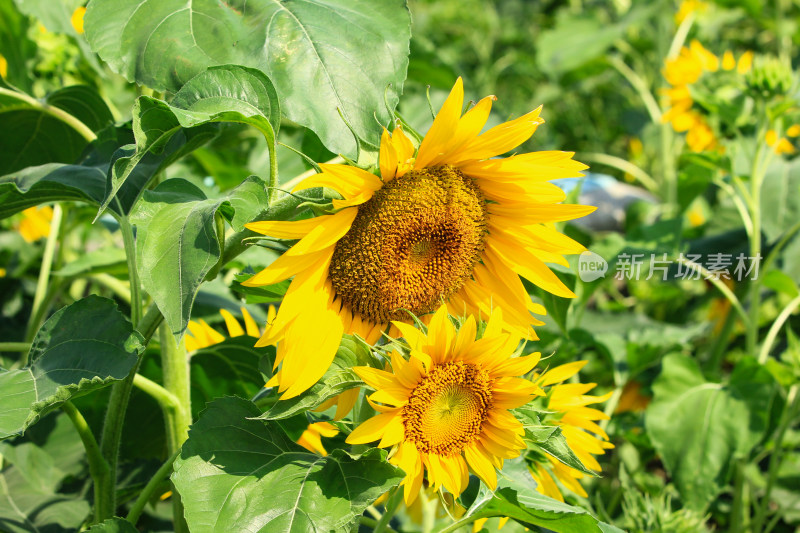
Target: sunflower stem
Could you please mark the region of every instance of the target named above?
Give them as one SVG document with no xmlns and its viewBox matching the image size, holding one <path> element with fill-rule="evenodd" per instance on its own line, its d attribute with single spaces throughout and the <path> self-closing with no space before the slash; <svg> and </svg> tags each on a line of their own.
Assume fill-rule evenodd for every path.
<svg viewBox="0 0 800 533">
<path fill-rule="evenodd" d="M 106 491 L 110 472 L 108 463 L 103 457 L 94 435 L 91 429 L 85 419 L 80 412 L 71 402 L 67 401 L 60 406 L 70 419 L 78 433 L 84 446 L 89 465 L 90 475 L 94 484 L 95 492 L 95 517 L 99 516 L 99 511 L 98 507 L 100 500 L 98 496 Z"/>
<path fill-rule="evenodd" d="M 25 352 L 29 351 L 31 347 L 31 343 L 21 342 L 0 342 L 0 352 Z"/>
<path fill-rule="evenodd" d="M 140 285 L 136 260 L 136 245 L 133 230 L 127 217 L 123 215 L 118 218 L 120 230 L 122 234 L 128 267 L 130 286 L 131 314 L 131 322 L 136 328 L 142 316 L 141 302 Z"/>
<path fill-rule="evenodd" d="M 467 516 L 440 530 L 438 533 L 450 533 L 456 531 L 460 528 L 471 523 L 483 518 L 488 518 L 497 515 L 491 512 L 485 511 L 487 512 L 480 512 Z"/>
<path fill-rule="evenodd" d="M 359 518 L 360 524 L 370 527 L 375 527 L 378 523 L 378 521 L 369 517 L 363 516 Z M 387 526 L 383 529 L 387 533 L 398 533 L 397 531 Z"/>
<path fill-rule="evenodd" d="M 163 374 L 164 389 L 176 399 L 178 404 L 177 409 L 168 409 L 164 411 L 166 428 L 168 453 L 173 454 L 179 451 L 181 446 L 188 437 L 188 431 L 192 421 L 191 417 L 189 359 L 183 346 L 178 344 L 167 323 L 162 323 L 159 327 L 159 337 L 161 345 L 161 358 Z M 180 533 L 188 532 L 188 527 L 185 521 L 182 502 L 177 489 L 173 487 L 173 517 L 175 532 Z"/>
<path fill-rule="evenodd" d="M 764 175 L 764 167 L 761 163 L 766 136 L 767 125 L 762 121 L 756 136 L 756 149 L 752 163 L 750 179 L 750 196 L 748 204 L 750 209 L 750 216 L 752 223 L 752 233 L 750 237 L 750 261 L 760 261 L 762 244 L 761 239 L 761 216 L 760 201 L 761 187 Z M 746 344 L 748 353 L 755 357 L 758 341 L 760 303 L 760 285 L 759 276 L 757 275 L 750 281 L 749 294 L 749 321 L 746 333 Z M 761 104 L 758 115 L 763 116 L 765 112 Z"/>
<path fill-rule="evenodd" d="M 169 473 L 172 469 L 174 461 L 180 452 L 175 452 L 170 456 L 149 481 L 137 498 L 125 519 L 135 526 L 140 516 L 146 505 L 162 482 L 169 476 Z"/>
</svg>

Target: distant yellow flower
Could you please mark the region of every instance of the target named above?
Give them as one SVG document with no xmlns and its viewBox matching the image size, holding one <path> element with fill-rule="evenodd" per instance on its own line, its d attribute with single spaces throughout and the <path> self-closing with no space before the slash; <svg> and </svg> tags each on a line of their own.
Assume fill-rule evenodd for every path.
<svg viewBox="0 0 800 533">
<path fill-rule="evenodd" d="M 26 209 L 22 212 L 22 219 L 19 223 L 18 230 L 21 236 L 28 242 L 34 242 L 42 238 L 49 236 L 50 230 L 50 225 L 53 215 L 53 211 L 51 207 L 47 206 L 33 207 Z"/>
<path fill-rule="evenodd" d="M 458 79 L 418 149 L 400 127 L 382 133 L 379 158 L 379 175 L 349 165 L 321 165 L 322 172 L 306 179 L 295 190 L 329 186 L 344 197 L 333 201 L 334 214 L 295 221 L 268 221 L 246 224 L 250 230 L 279 239 L 301 239 L 272 264 L 242 284 L 249 286 L 269 285 L 294 277 L 273 323 L 258 344 L 287 343 L 279 372 L 279 388 L 283 399 L 294 397 L 311 387 L 330 366 L 343 334 L 352 333 L 374 343 L 391 321 L 408 321 L 408 310 L 420 317 L 431 313 L 444 301 L 455 315 L 487 313 L 492 306 L 503 308 L 506 326 L 534 338 L 533 326 L 543 324 L 530 313 L 542 314 L 544 307 L 531 302 L 519 276 L 557 296 L 575 297 L 545 263 L 568 265 L 564 255 L 582 253 L 584 246 L 554 229 L 552 222 L 576 219 L 595 210 L 592 206 L 560 204 L 567 195 L 548 180 L 579 176 L 586 166 L 572 159 L 573 152 L 549 151 L 516 154 L 506 158 L 497 158 L 528 140 L 543 121 L 540 108 L 482 132 L 495 98 L 487 95 L 464 114 L 463 81 Z"/>
<path fill-rule="evenodd" d="M 433 316 L 426 334 L 405 323 L 395 322 L 412 349 L 408 360 L 396 352 L 391 354 L 391 372 L 365 367 L 355 367 L 354 371 L 375 391 L 367 399 L 380 414 L 362 423 L 346 438 L 349 444 L 362 444 L 380 440 L 378 447 L 393 447 L 390 461 L 405 470 L 404 499 L 408 504 L 417 497 L 427 469 L 429 484 L 437 488 L 443 485 L 454 496 L 460 495 L 467 487 L 470 469 L 493 491 L 497 486 L 496 469 L 502 468 L 503 460 L 517 457 L 525 447 L 523 425 L 508 411 L 527 403 L 536 395 L 542 395 L 541 389 L 529 380 L 517 377 L 531 371 L 540 359 L 540 353 L 514 358 L 510 357 L 521 341 L 518 335 L 503 331 L 502 311 L 496 307 L 481 339 L 476 341 L 477 323 L 471 315 L 457 332 L 449 319 L 446 306 L 442 306 Z"/>
<path fill-rule="evenodd" d="M 335 426 L 327 422 L 316 422 L 309 425 L 297 441 L 298 444 L 310 451 L 322 456 L 327 456 L 327 451 L 322 444 L 321 437 L 331 438 L 340 432 Z"/>
<path fill-rule="evenodd" d="M 722 61 L 708 50 L 699 41 L 693 40 L 688 47 L 682 47 L 677 57 L 667 60 L 663 72 L 665 78 L 671 87 L 661 92 L 666 96 L 668 108 L 662 117 L 662 121 L 671 123 L 676 132 L 687 132 L 686 140 L 690 150 L 697 152 L 716 149 L 719 144 L 713 131 L 701 110 L 696 107 L 691 91 L 691 86 L 699 81 L 707 73 L 717 72 L 721 66 L 723 70 L 730 71 L 736 68 L 739 74 L 744 74 L 751 68 L 753 55 L 751 51 L 741 54 L 738 65 L 731 50 L 724 52 Z"/>
<path fill-rule="evenodd" d="M 84 34 L 84 18 L 86 11 L 86 7 L 81 6 L 81 7 L 76 8 L 71 17 L 71 23 L 73 27 L 78 34 Z"/>
<path fill-rule="evenodd" d="M 632 380 L 625 384 L 614 414 L 626 412 L 641 412 L 649 405 L 651 398 L 641 393 L 641 384 L 637 381 Z"/>
<path fill-rule="evenodd" d="M 0 268 L 0 278 L 5 277 L 7 273 L 6 269 L 4 268 Z"/>
<path fill-rule="evenodd" d="M 765 138 L 767 145 L 773 148 L 773 150 L 777 155 L 790 154 L 795 152 L 795 147 L 787 138 L 778 138 L 776 130 L 769 130 L 766 134 L 766 138 Z"/>
<path fill-rule="evenodd" d="M 1 54 L 0 55 L 0 77 L 5 78 L 7 77 L 8 69 L 8 63 L 5 57 Z"/>
<path fill-rule="evenodd" d="M 705 11 L 708 6 L 706 2 L 699 0 L 683 0 L 680 5 L 678 10 L 675 15 L 675 20 L 676 24 L 680 24 L 691 14 L 697 12 Z"/>
<path fill-rule="evenodd" d="M 567 444 L 584 466 L 591 470 L 599 472 L 602 468 L 594 456 L 604 454 L 606 450 L 614 447 L 608 440 L 608 434 L 595 422 L 609 417 L 601 411 L 586 406 L 607 401 L 612 393 L 600 397 L 587 395 L 596 385 L 592 383 L 562 383 L 576 374 L 588 361 L 578 361 L 556 367 L 535 378 L 534 382 L 543 388 L 546 394 L 545 409 L 554 413 L 552 422 L 560 426 Z M 537 484 L 537 490 L 541 493 L 558 500 L 564 501 L 562 493 L 554 479 L 558 479 L 567 489 L 583 497 L 588 495 L 578 481 L 586 476 L 581 472 L 564 464 L 548 455 L 547 462 L 536 463 L 531 469 L 531 473 Z"/>
<path fill-rule="evenodd" d="M 794 124 L 788 128 L 786 133 L 788 137 L 796 137 L 800 136 L 800 125 L 796 124 Z"/>
</svg>

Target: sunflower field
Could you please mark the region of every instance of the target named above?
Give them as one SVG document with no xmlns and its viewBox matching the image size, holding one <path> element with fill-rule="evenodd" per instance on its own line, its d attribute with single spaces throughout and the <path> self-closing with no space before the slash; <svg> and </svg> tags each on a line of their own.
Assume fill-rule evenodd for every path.
<svg viewBox="0 0 800 533">
<path fill-rule="evenodd" d="M 800 533 L 800 1 L 781 0 L 0 0 L 0 533 L 200 533 L 751 532 Z"/>
</svg>

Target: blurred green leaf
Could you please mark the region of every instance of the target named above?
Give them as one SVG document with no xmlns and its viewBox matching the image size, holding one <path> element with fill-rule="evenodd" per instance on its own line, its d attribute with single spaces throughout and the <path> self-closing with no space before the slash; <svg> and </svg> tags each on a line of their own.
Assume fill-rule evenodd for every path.
<svg viewBox="0 0 800 533">
<path fill-rule="evenodd" d="M 7 60 L 7 71 L 6 80 L 12 85 L 26 91 L 30 91 L 32 81 L 26 64 L 36 54 L 36 44 L 27 36 L 30 25 L 29 19 L 20 13 L 13 0 L 0 0 L 0 54 Z"/>
<path fill-rule="evenodd" d="M 338 450 L 324 458 L 310 453 L 285 437 L 274 423 L 255 419 L 260 413 L 254 404 L 234 397 L 213 401 L 190 430 L 189 437 L 176 461 L 172 480 L 183 498 L 188 525 L 194 533 L 268 530 L 272 533 L 320 531 L 350 533 L 362 512 L 383 493 L 400 482 L 405 473 L 386 462 L 386 451 L 372 449 L 359 456 L 353 456 Z"/>
<path fill-rule="evenodd" d="M 94 88 L 83 85 L 74 85 L 52 92 L 47 98 L 48 104 L 58 107 L 66 111 L 81 121 L 93 131 L 98 132 L 114 122 L 113 116 L 107 105 L 100 95 Z"/>
<path fill-rule="evenodd" d="M 56 201 L 82 201 L 99 205 L 103 198 L 106 179 L 105 173 L 101 168 L 76 165 L 68 165 L 57 163 L 50 163 L 38 166 L 32 166 L 0 177 L 0 218 L 5 218 L 30 207 Z"/>
<path fill-rule="evenodd" d="M 191 78 L 206 67 L 223 64 L 239 64 L 259 69 L 272 79 L 281 97 L 287 118 L 313 130 L 330 150 L 354 156 L 357 145 L 337 112 L 338 107 L 360 137 L 376 145 L 381 131 L 374 119 L 383 125 L 391 120 L 391 111 L 384 108 L 384 94 L 392 110 L 401 92 L 406 73 L 410 33 L 409 14 L 404 1 L 335 0 L 282 3 L 271 0 L 236 0 L 225 3 L 207 1 L 197 2 L 187 8 L 184 0 L 95 0 L 89 4 L 85 20 L 87 36 L 94 50 L 116 71 L 132 81 L 160 90 L 177 91 Z"/>
<path fill-rule="evenodd" d="M 327 400 L 348 390 L 363 385 L 363 380 L 352 370 L 352 366 L 370 366 L 378 368 L 383 368 L 381 364 L 371 353 L 367 345 L 348 335 L 343 337 L 339 348 L 329 369 L 315 385 L 300 395 L 289 399 L 276 402 L 270 409 L 261 415 L 259 419 L 270 420 L 283 419 L 317 407 Z"/>
<path fill-rule="evenodd" d="M 664 358 L 662 372 L 653 385 L 654 397 L 646 412 L 646 426 L 648 434 L 679 491 L 684 505 L 698 511 L 704 510 L 727 482 L 733 459 L 746 458 L 764 435 L 769 425 L 771 409 L 777 393 L 776 383 L 767 370 L 750 358 L 744 359 L 736 366 L 728 384 L 712 383 L 705 380 L 696 362 L 684 355 L 671 355 Z"/>
<path fill-rule="evenodd" d="M 765 176 L 761 191 L 761 202 L 762 228 L 769 242 L 777 239 L 790 227 L 800 220 L 800 159 L 796 158 L 790 161 L 779 159 L 770 166 Z"/>
<path fill-rule="evenodd" d="M 23 369 L 8 371 L 0 368 L 0 439 L 21 433 L 46 413 L 73 397 L 101 388 L 126 377 L 137 361 L 137 353 L 141 348 L 139 336 L 111 300 L 92 295 L 58 311 L 41 327 L 33 341 L 29 356 L 30 366 Z"/>
<path fill-rule="evenodd" d="M 127 264 L 124 249 L 117 247 L 107 247 L 80 255 L 77 259 L 68 263 L 58 270 L 53 272 L 53 275 L 65 277 L 86 276 L 99 273 L 110 273 L 114 274 L 127 275 Z"/>
</svg>

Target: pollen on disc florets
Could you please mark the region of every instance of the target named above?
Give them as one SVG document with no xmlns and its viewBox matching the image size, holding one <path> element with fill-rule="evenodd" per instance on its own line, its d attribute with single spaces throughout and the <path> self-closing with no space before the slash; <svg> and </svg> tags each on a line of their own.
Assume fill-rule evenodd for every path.
<svg viewBox="0 0 800 533">
<path fill-rule="evenodd" d="M 459 361 L 435 365 L 425 378 L 421 380 L 411 393 L 407 404 L 403 407 L 402 416 L 406 439 L 414 443 L 420 452 L 446 456 L 458 454 L 481 433 L 483 423 L 487 418 L 492 405 L 492 387 L 493 381 L 488 372 L 476 365 Z"/>
<path fill-rule="evenodd" d="M 363 318 L 375 323 L 407 318 L 406 309 L 418 315 L 430 312 L 457 291 L 470 276 L 484 248 L 484 239 L 487 232 L 487 212 L 485 199 L 473 181 L 456 168 L 448 165 L 410 171 L 387 183 L 367 202 L 361 205 L 350 230 L 336 245 L 329 272 L 333 288 L 344 304 Z"/>
</svg>

